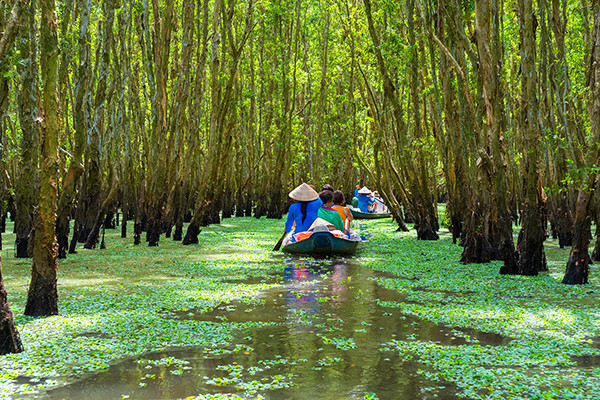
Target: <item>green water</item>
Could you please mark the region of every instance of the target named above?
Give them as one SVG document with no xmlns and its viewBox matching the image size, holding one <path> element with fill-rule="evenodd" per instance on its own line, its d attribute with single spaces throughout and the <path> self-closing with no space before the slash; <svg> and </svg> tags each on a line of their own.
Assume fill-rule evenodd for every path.
<svg viewBox="0 0 600 400">
<path fill-rule="evenodd" d="M 202 313 L 195 310 L 169 314 L 168 318 L 193 319 L 220 323 L 226 322 L 240 323 L 257 322 L 256 327 L 237 331 L 228 349 L 179 348 L 118 362 L 105 371 L 86 376 L 76 382 L 36 395 L 46 399 L 174 399 L 222 393 L 245 399 L 256 399 L 259 395 L 266 399 L 363 399 L 373 395 L 380 399 L 456 399 L 455 388 L 449 384 L 429 381 L 423 372 L 427 370 L 416 358 L 401 356 L 386 345 L 391 340 L 414 341 L 429 341 L 449 346 L 466 344 L 463 333 L 469 335 L 483 345 L 503 345 L 511 340 L 498 335 L 454 329 L 401 314 L 398 310 L 379 306 L 378 300 L 400 302 L 405 300 L 399 293 L 379 286 L 374 279 L 387 276 L 361 267 L 351 259 L 322 260 L 302 259 L 284 259 L 285 270 L 267 278 L 250 280 L 246 283 L 278 282 L 278 286 L 264 293 L 260 306 L 241 303 L 222 304 L 209 313 Z"/>
</svg>

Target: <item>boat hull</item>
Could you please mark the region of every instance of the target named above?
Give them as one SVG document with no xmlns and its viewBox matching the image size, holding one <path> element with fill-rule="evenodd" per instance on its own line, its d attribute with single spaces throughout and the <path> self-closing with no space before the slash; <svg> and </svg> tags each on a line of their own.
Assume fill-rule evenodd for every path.
<svg viewBox="0 0 600 400">
<path fill-rule="evenodd" d="M 315 255 L 321 256 L 334 255 L 352 255 L 356 252 L 359 242 L 336 237 L 328 232 L 315 232 L 308 238 L 299 242 L 291 243 L 283 247 L 282 246 L 282 251 L 287 253 Z"/>
<path fill-rule="evenodd" d="M 351 209 L 352 214 L 355 219 L 376 219 L 387 218 L 391 217 L 391 213 L 367 213 Z"/>
</svg>

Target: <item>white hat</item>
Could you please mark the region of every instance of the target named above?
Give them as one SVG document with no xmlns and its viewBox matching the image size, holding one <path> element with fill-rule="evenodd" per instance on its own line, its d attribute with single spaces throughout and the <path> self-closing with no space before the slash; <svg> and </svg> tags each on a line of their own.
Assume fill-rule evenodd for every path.
<svg viewBox="0 0 600 400">
<path fill-rule="evenodd" d="M 321 218 L 317 218 L 313 223 L 309 229 L 309 231 L 314 229 L 315 227 L 319 226 L 323 226 L 335 228 L 335 225 Z"/>
<path fill-rule="evenodd" d="M 313 201 L 319 198 L 319 194 L 307 184 L 304 183 L 299 186 L 289 193 L 289 197 L 296 200 L 301 201 Z"/>
<path fill-rule="evenodd" d="M 362 188 L 358 191 L 358 194 L 362 194 L 364 195 L 371 194 L 371 192 L 366 186 Z"/>
</svg>

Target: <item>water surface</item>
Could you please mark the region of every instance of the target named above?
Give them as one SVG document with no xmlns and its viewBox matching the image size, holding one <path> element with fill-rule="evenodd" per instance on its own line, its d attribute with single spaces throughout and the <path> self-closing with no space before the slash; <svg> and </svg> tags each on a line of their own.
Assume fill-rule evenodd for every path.
<svg viewBox="0 0 600 400">
<path fill-rule="evenodd" d="M 209 313 L 194 310 L 169 314 L 164 317 L 239 324 L 255 322 L 262 326 L 236 330 L 231 346 L 225 349 L 180 348 L 120 361 L 105 371 L 86 376 L 74 382 L 38 395 L 45 399 L 176 399 L 205 394 L 228 393 L 254 400 L 260 393 L 266 400 L 313 399 L 318 400 L 363 399 L 373 392 L 379 399 L 456 399 L 453 385 L 430 382 L 419 371 L 427 368 L 412 357 L 400 358 L 396 352 L 384 350 L 388 341 L 430 341 L 443 345 L 465 345 L 464 333 L 478 340 L 481 345 L 504 345 L 509 340 L 497 335 L 442 326 L 403 314 L 399 310 L 378 305 L 377 300 L 400 302 L 406 300 L 398 292 L 383 288 L 374 279 L 391 277 L 361 267 L 351 259 L 285 259 L 283 271 L 266 279 L 251 278 L 243 284 L 260 284 L 266 280 L 280 283 L 274 288 L 265 292 L 261 305 L 238 302 L 222 304 Z"/>
</svg>

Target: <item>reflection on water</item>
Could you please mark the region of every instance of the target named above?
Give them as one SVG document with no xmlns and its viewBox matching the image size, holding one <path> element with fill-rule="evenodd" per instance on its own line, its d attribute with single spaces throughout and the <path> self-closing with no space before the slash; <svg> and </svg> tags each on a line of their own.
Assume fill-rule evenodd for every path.
<svg viewBox="0 0 600 400">
<path fill-rule="evenodd" d="M 277 278 L 281 285 L 266 292 L 263 305 L 251 305 L 240 303 L 223 304 L 208 313 L 189 311 L 167 316 L 215 323 L 259 321 L 269 325 L 239 332 L 228 349 L 206 349 L 196 348 L 178 349 L 145 355 L 139 359 L 126 360 L 114 365 L 107 371 L 89 376 L 69 385 L 41 394 L 39 398 L 60 399 L 172 399 L 211 393 L 232 393 L 252 400 L 260 393 L 265 399 L 336 399 L 363 399 L 366 393 L 375 393 L 379 399 L 455 399 L 454 390 L 448 385 L 444 388 L 426 380 L 417 370 L 426 368 L 415 360 L 406 361 L 393 352 L 381 351 L 383 344 L 393 339 L 433 341 L 445 345 L 456 345 L 466 343 L 459 331 L 424 321 L 378 305 L 376 300 L 403 301 L 400 294 L 377 285 L 374 278 L 380 277 L 376 272 L 360 268 L 354 261 L 345 259 L 331 260 L 292 259 L 285 261 L 284 271 Z M 466 332 L 486 344 L 502 344 L 506 339 L 496 336 Z"/>
</svg>

